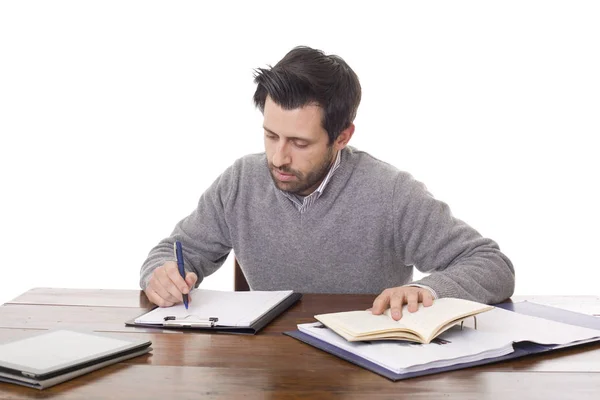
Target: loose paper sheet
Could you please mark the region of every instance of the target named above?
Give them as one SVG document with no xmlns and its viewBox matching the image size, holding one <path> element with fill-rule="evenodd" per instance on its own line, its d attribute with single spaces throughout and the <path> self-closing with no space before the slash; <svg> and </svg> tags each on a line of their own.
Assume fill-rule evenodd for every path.
<svg viewBox="0 0 600 400">
<path fill-rule="evenodd" d="M 198 319 L 207 319 L 211 317 L 218 317 L 218 326 L 248 327 L 255 321 L 272 309 L 287 297 L 294 292 L 290 290 L 284 291 L 254 291 L 238 292 L 197 289 L 189 293 L 193 300 L 189 303 L 189 307 L 187 311 L 182 303 L 171 307 L 157 308 L 137 318 L 135 323 L 156 324 L 163 324 L 165 316 L 173 316 L 177 319 L 182 319 L 188 316 L 192 316 Z"/>
</svg>

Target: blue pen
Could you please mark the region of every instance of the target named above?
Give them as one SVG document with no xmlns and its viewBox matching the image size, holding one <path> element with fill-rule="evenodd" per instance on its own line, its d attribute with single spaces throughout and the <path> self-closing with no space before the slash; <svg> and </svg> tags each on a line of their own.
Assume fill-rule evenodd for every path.
<svg viewBox="0 0 600 400">
<path fill-rule="evenodd" d="M 183 253 L 182 246 L 180 241 L 176 241 L 174 245 L 174 249 L 178 267 L 180 275 L 185 279 L 184 261 L 183 257 Z M 183 294 L 183 302 L 186 309 L 188 309 L 188 296 L 187 294 Z"/>
</svg>

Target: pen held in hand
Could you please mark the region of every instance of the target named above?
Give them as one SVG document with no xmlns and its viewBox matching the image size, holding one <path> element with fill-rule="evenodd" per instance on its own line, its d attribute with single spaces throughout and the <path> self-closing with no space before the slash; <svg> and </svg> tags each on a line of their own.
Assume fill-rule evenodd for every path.
<svg viewBox="0 0 600 400">
<path fill-rule="evenodd" d="M 174 244 L 174 248 L 175 256 L 177 260 L 178 269 L 181 276 L 185 281 L 185 274 L 183 254 L 181 242 L 177 240 Z M 183 294 L 183 302 L 186 309 L 188 309 L 188 294 Z M 187 281 L 186 284 L 187 286 Z"/>
</svg>

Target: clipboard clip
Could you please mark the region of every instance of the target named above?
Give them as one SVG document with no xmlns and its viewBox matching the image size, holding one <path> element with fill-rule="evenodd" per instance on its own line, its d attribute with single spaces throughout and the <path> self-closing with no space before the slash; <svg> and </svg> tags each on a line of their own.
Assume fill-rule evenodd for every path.
<svg viewBox="0 0 600 400">
<path fill-rule="evenodd" d="M 204 318 L 200 318 L 194 315 L 189 315 L 185 317 L 178 319 L 174 316 L 168 316 L 164 317 L 163 326 L 182 327 L 186 327 L 190 328 L 197 327 L 206 327 L 213 328 L 218 321 L 217 317 Z"/>
</svg>

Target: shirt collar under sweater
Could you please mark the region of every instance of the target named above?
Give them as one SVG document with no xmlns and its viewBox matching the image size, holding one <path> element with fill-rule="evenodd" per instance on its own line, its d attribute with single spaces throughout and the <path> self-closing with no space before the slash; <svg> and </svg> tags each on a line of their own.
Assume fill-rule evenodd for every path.
<svg viewBox="0 0 600 400">
<path fill-rule="evenodd" d="M 328 173 L 321 183 L 317 189 L 307 196 L 301 201 L 294 195 L 290 193 L 285 191 L 281 191 L 294 205 L 300 213 L 304 213 L 322 194 L 325 188 L 333 175 L 338 168 L 340 164 L 341 160 L 341 150 L 337 152 L 336 158 L 333 165 L 330 169 Z"/>
</svg>

